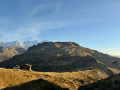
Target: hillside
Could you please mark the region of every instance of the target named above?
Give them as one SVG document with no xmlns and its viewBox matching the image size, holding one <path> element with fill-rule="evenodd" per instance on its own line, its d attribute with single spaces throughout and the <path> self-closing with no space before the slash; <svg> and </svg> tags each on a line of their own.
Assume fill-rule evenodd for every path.
<svg viewBox="0 0 120 90">
<path fill-rule="evenodd" d="M 44 42 L 35 46 L 35 45 L 29 48 L 24 54 L 16 56 L 9 60 L 4 62 L 0 63 L 0 67 L 11 68 L 16 65 L 22 65 L 27 63 L 32 65 L 32 69 L 37 71 L 52 72 L 60 72 L 75 71 L 82 70 L 91 67 L 96 67 L 105 70 L 105 68 L 110 67 L 112 62 L 115 60 L 116 61 L 120 60 L 120 58 L 113 57 L 106 54 L 99 53 L 98 51 L 97 51 L 82 47 L 77 44 L 73 42 Z"/>
<path fill-rule="evenodd" d="M 3 62 L 1 61 L 7 60 L 13 57 L 13 56 L 21 54 L 25 52 L 25 49 L 18 47 L 6 47 L 0 46 L 0 62 Z"/>
<path fill-rule="evenodd" d="M 119 74 L 120 72 L 120 70 L 119 69 L 109 68 L 109 67 L 104 70 L 106 73 L 107 74 L 110 76 L 112 76 L 116 74 Z"/>
<path fill-rule="evenodd" d="M 80 87 L 79 88 L 78 90 L 120 90 L 120 74 L 116 75 L 110 77 L 106 79 L 104 79 L 94 83 Z"/>
<path fill-rule="evenodd" d="M 37 79 L 39 80 L 34 80 L 23 84 L 11 87 L 9 87 L 2 90 L 70 90 L 66 88 L 61 88 L 61 87 L 56 85 L 52 83 L 42 79 Z"/>
<path fill-rule="evenodd" d="M 37 82 L 37 81 L 32 81 L 35 80 L 40 79 L 44 79 L 45 81 L 49 83 L 50 82 L 62 88 L 68 88 L 75 89 L 75 90 L 80 86 L 81 86 L 91 83 L 98 81 L 98 80 L 107 78 L 109 76 L 106 73 L 101 70 L 97 69 L 97 68 L 90 70 L 75 72 L 71 72 L 59 73 L 47 72 L 43 72 L 27 71 L 21 70 L 5 69 L 1 68 L 0 71 L 0 89 L 4 88 L 14 86 L 19 84 L 20 86 L 15 87 L 15 88 L 15 89 L 14 89 L 10 89 L 10 90 L 17 90 L 16 89 L 17 88 L 18 88 L 18 90 L 20 89 L 18 87 L 24 87 L 24 84 L 26 87 L 26 84 L 31 85 L 30 87 L 32 87 L 31 83 L 33 83 L 30 81 L 36 82 Z M 39 80 L 38 80 L 38 86 L 39 86 Z M 35 85 L 37 84 L 33 84 L 33 86 Z M 6 89 L 5 90 L 6 90 L 9 89 L 8 88 Z M 27 83 L 25 84 L 22 83 Z M 20 84 L 23 84 L 21 85 L 20 85 Z M 14 87 L 11 87 L 13 88 L 14 88 Z"/>
</svg>

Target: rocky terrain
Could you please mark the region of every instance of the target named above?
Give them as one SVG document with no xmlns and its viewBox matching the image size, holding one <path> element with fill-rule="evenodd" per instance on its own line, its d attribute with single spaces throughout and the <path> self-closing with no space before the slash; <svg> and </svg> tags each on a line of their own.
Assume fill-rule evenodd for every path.
<svg viewBox="0 0 120 90">
<path fill-rule="evenodd" d="M 114 68 L 114 66 L 112 66 L 112 62 L 115 61 L 120 61 L 120 58 L 110 56 L 106 54 L 101 53 L 97 51 L 82 47 L 77 44 L 73 42 L 44 42 L 37 45 L 35 45 L 29 48 L 28 49 L 24 54 L 16 56 L 8 60 L 1 63 L 0 62 L 0 67 L 11 68 L 16 65 L 22 65 L 27 63 L 32 65 L 32 69 L 37 71 L 52 72 L 63 72 L 85 70 L 89 69 L 91 67 L 96 67 L 101 69 L 104 70 L 108 67 L 110 67 Z"/>
<path fill-rule="evenodd" d="M 25 51 L 25 49 L 18 47 L 6 47 L 0 46 L 0 62 L 5 61 L 3 60 L 7 60 L 13 57 L 13 56 L 23 54 Z"/>
</svg>

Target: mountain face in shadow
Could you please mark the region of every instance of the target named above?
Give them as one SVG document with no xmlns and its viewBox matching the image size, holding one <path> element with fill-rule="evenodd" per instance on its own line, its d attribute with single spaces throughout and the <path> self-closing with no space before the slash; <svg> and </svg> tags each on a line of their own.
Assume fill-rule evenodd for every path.
<svg viewBox="0 0 120 90">
<path fill-rule="evenodd" d="M 60 72 L 75 71 L 80 70 L 91 67 L 96 67 L 101 69 L 105 69 L 106 67 L 110 66 L 113 61 L 116 60 L 120 60 L 119 58 L 113 57 L 106 54 L 99 53 L 98 51 L 97 51 L 82 47 L 77 44 L 73 42 L 44 42 L 35 46 L 35 45 L 29 48 L 24 54 L 16 56 L 8 60 L 1 63 L 0 62 L 0 67 L 4 67 L 11 68 L 15 65 L 22 65 L 27 63 L 32 65 L 32 69 L 38 71 L 46 71 L 53 72 Z"/>
<path fill-rule="evenodd" d="M 25 49 L 18 47 L 6 47 L 0 46 L 0 62 L 3 62 L 1 61 L 7 60 L 13 57 L 13 56 L 21 54 L 25 52 Z"/>
<path fill-rule="evenodd" d="M 39 80 L 34 80 L 23 84 L 11 87 L 3 89 L 4 90 L 70 90 L 66 88 L 63 88 L 52 83 L 42 79 L 37 79 Z"/>
</svg>

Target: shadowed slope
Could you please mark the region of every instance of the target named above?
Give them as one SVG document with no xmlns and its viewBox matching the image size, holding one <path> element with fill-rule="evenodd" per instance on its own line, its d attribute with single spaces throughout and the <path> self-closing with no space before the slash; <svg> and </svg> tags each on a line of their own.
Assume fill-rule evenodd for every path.
<svg viewBox="0 0 120 90">
<path fill-rule="evenodd" d="M 37 79 L 39 80 L 34 80 L 23 84 L 11 87 L 3 89 L 4 90 L 68 90 L 70 89 L 61 88 L 61 87 L 56 85 L 52 83 L 42 79 Z"/>
<path fill-rule="evenodd" d="M 114 74 L 119 74 L 120 72 L 120 70 L 118 69 L 110 68 L 106 68 L 105 71 L 109 76 L 116 75 Z"/>
<path fill-rule="evenodd" d="M 120 74 L 116 75 L 115 75 L 103 80 L 101 80 L 97 82 L 84 86 L 78 88 L 80 89 L 77 90 L 120 90 Z"/>
</svg>

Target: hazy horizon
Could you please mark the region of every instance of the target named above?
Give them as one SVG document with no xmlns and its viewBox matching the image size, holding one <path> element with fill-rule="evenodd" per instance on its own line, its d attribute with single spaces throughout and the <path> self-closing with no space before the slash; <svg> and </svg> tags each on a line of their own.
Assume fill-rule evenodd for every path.
<svg viewBox="0 0 120 90">
<path fill-rule="evenodd" d="M 113 55 L 117 55 L 120 56 L 120 0 L 83 0 L 52 0 L 23 0 L 0 0 L 0 41 L 6 42 L 11 41 L 15 41 L 17 40 L 22 42 L 28 40 L 38 40 L 43 41 L 41 40 L 58 41 L 70 41 L 75 42 L 84 47 L 90 48 L 105 53 Z"/>
</svg>

